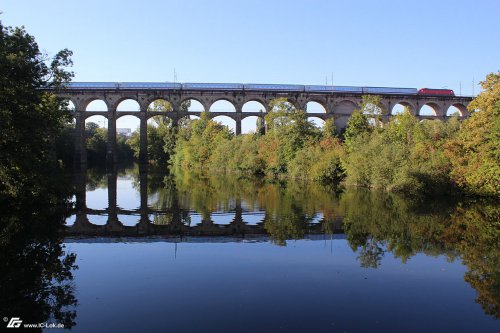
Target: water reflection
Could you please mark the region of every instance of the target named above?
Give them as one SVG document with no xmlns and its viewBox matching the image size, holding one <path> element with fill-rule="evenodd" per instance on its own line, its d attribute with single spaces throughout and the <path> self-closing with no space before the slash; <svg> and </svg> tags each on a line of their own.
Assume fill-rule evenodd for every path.
<svg viewBox="0 0 500 333">
<path fill-rule="evenodd" d="M 213 178 L 203 178 L 188 174 L 169 175 L 157 172 L 149 172 L 145 166 L 137 167 L 113 173 L 98 173 L 94 170 L 80 173 L 75 176 L 76 198 L 75 214 L 68 219 L 67 236 L 111 236 L 126 237 L 152 235 L 168 236 L 172 235 L 189 236 L 201 235 L 222 236 L 269 235 L 275 244 L 286 245 L 286 239 L 300 239 L 306 234 L 343 233 L 341 216 L 335 212 L 336 193 L 313 185 L 300 185 L 268 184 L 252 180 L 245 180 L 227 177 Z M 117 197 L 128 197 L 128 208 L 118 203 Z M 129 200 L 136 198 L 135 204 Z M 106 198 L 102 196 L 106 189 Z"/>
<path fill-rule="evenodd" d="M 346 238 L 350 247 L 356 252 L 359 266 L 378 269 L 389 252 L 404 263 L 419 253 L 434 256 L 445 255 L 449 262 L 460 260 L 468 267 L 464 278 L 477 292 L 477 301 L 486 313 L 495 317 L 500 317 L 500 230 L 499 226 L 500 212 L 498 202 L 416 202 L 388 193 L 348 189 L 341 192 L 337 189 L 295 182 L 271 184 L 258 180 L 240 179 L 233 177 L 202 177 L 187 173 L 172 175 L 156 172 L 148 172 L 147 167 L 137 167 L 106 174 L 91 170 L 76 175 L 76 206 L 75 215 L 66 229 L 68 237 L 110 236 L 115 237 L 142 237 L 154 235 L 162 237 L 225 236 L 269 239 L 276 245 L 285 246 L 289 240 L 321 235 L 325 238 Z M 125 208 L 117 199 L 118 195 L 129 198 Z M 86 202 L 95 202 L 100 198 L 99 208 L 89 208 Z M 102 189 L 107 189 L 106 203 L 102 202 Z"/>
<path fill-rule="evenodd" d="M 36 195 L 37 191 L 28 192 L 17 200 L 0 200 L 0 304 L 1 318 L 19 317 L 25 323 L 54 323 L 63 324 L 66 329 L 75 326 L 77 300 L 73 283 L 73 272 L 78 267 L 74 264 L 77 256 L 73 253 L 67 253 L 63 243 L 64 236 L 61 230 L 69 211 L 71 194 L 71 182 L 67 182 L 65 178 L 49 174 L 44 181 L 40 181 L 41 185 L 39 191 L 44 195 Z"/>
</svg>

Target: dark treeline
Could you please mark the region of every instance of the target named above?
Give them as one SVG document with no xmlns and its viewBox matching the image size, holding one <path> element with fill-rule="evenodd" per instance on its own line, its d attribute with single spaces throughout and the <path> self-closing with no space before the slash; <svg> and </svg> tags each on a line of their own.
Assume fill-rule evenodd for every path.
<svg viewBox="0 0 500 333">
<path fill-rule="evenodd" d="M 108 132 L 106 128 L 99 127 L 98 123 L 88 122 L 85 127 L 86 153 L 89 166 L 103 166 L 106 164 L 107 142 Z M 75 151 L 75 129 L 74 124 L 66 124 L 60 133 L 56 138 L 55 146 L 57 159 L 63 163 L 67 167 L 72 167 Z M 120 162 L 125 164 L 134 161 L 134 152 L 127 136 L 122 134 L 117 134 L 116 141 L 116 150 L 117 158 Z"/>
<path fill-rule="evenodd" d="M 71 115 L 64 102 L 53 94 L 40 91 L 42 87 L 58 89 L 73 76 L 65 68 L 71 65 L 71 51 L 63 50 L 51 58 L 41 53 L 35 40 L 21 28 L 4 27 L 0 21 L 0 213 L 0 311 L 7 317 L 20 317 L 28 322 L 37 323 L 55 320 L 70 328 L 74 325 L 76 300 L 72 280 L 72 270 L 76 269 L 75 255 L 65 253 L 61 230 L 71 204 L 70 200 L 72 193 L 71 184 L 62 174 L 54 149 L 56 139 L 71 120 Z"/>
</svg>

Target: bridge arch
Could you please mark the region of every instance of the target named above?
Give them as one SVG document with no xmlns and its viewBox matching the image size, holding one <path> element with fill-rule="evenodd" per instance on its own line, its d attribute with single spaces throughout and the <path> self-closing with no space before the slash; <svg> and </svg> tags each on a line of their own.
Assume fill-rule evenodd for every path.
<svg viewBox="0 0 500 333">
<path fill-rule="evenodd" d="M 235 112 L 237 111 L 235 105 L 231 100 L 224 98 L 220 98 L 211 103 L 209 107 L 209 112 Z"/>
<path fill-rule="evenodd" d="M 297 99 L 293 97 L 287 97 L 286 99 L 288 103 L 290 103 L 295 109 L 299 110 L 303 110 L 305 106 L 306 105 Z"/>
<path fill-rule="evenodd" d="M 97 98 L 93 98 L 88 100 L 83 103 L 85 112 L 86 111 L 97 112 L 107 112 L 109 109 L 106 100 Z"/>
<path fill-rule="evenodd" d="M 116 120 L 121 119 L 119 118 L 130 117 L 132 117 L 128 119 L 140 119 L 139 117 L 139 113 L 135 114 L 123 113 L 124 114 L 120 113 L 117 113 L 115 117 Z"/>
<path fill-rule="evenodd" d="M 305 107 L 305 111 L 309 114 L 320 113 L 327 113 L 327 109 L 324 103 L 324 102 L 317 100 L 310 100 L 306 103 Z"/>
<path fill-rule="evenodd" d="M 324 119 L 318 117 L 312 116 L 307 117 L 308 121 L 312 122 L 316 127 L 320 129 L 324 127 L 325 121 Z"/>
<path fill-rule="evenodd" d="M 139 112 L 140 110 L 140 105 L 138 101 L 134 99 L 128 98 L 123 98 L 117 101 L 116 110 L 118 113 L 121 112 Z"/>
<path fill-rule="evenodd" d="M 259 118 L 263 125 L 264 123 L 264 116 L 257 115 L 257 116 L 253 115 L 250 115 L 246 116 L 242 116 L 241 126 L 242 128 L 242 132 L 243 134 L 248 133 L 256 133 L 258 129 L 257 123 L 259 120 Z"/>
<path fill-rule="evenodd" d="M 83 133 L 80 133 L 81 146 L 83 151 L 81 157 L 84 162 L 97 163 L 102 162 L 102 159 L 105 158 L 107 151 L 108 118 L 103 115 L 91 115 L 85 118 L 85 125 Z M 89 141 L 92 137 L 93 141 Z"/>
<path fill-rule="evenodd" d="M 140 121 L 138 115 L 132 114 L 128 114 L 124 115 L 117 115 L 116 120 L 116 131 L 115 135 L 116 135 L 115 139 L 118 147 L 129 139 L 135 131 L 140 132 Z M 117 155 L 118 161 L 121 154 L 118 154 L 117 150 Z"/>
<path fill-rule="evenodd" d="M 174 103 L 173 98 L 169 98 L 169 96 L 159 95 L 150 95 L 152 96 L 148 96 L 143 102 L 144 105 L 146 110 L 151 106 L 151 104 L 157 101 L 163 101 L 167 102 L 172 105 Z"/>
<path fill-rule="evenodd" d="M 461 117 L 466 117 L 470 115 L 470 114 L 466 106 L 460 103 L 455 103 L 453 104 L 452 104 L 448 107 L 446 112 L 446 116 L 453 116 L 456 112 Z"/>
<path fill-rule="evenodd" d="M 201 100 L 193 97 L 189 97 L 181 100 L 180 104 L 182 105 L 182 103 L 189 103 L 189 107 L 188 105 L 187 110 L 189 112 L 203 112 L 207 110 L 208 110 L 202 102 Z"/>
<path fill-rule="evenodd" d="M 236 133 L 236 120 L 231 117 L 225 115 L 222 115 L 218 116 L 213 116 L 211 119 L 223 125 L 228 127 L 234 133 Z"/>
<path fill-rule="evenodd" d="M 334 109 L 334 113 L 337 114 L 341 114 L 350 115 L 358 108 L 357 104 L 350 100 L 342 100 L 335 104 Z"/>
<path fill-rule="evenodd" d="M 287 108 L 294 108 L 298 110 L 301 108 L 298 106 L 298 102 L 288 97 L 285 103 L 285 104 Z M 272 99 L 270 106 L 268 108 L 268 112 L 275 111 L 271 106 L 271 105 L 273 101 Z"/>
<path fill-rule="evenodd" d="M 248 115 L 243 114 L 241 117 L 242 120 L 248 118 L 254 117 L 264 119 L 266 114 L 264 113 L 260 113 L 256 115 L 251 114 L 253 115 L 248 114 Z"/>
<path fill-rule="evenodd" d="M 63 98 L 62 100 L 68 110 L 72 113 L 74 113 L 76 111 L 76 107 L 77 103 L 70 98 Z"/>
<path fill-rule="evenodd" d="M 147 112 L 169 112 L 173 111 L 173 109 L 172 104 L 168 100 L 161 98 L 156 98 L 156 99 L 149 101 L 147 108 Z"/>
<path fill-rule="evenodd" d="M 395 104 L 393 106 L 390 111 L 390 115 L 395 115 L 404 112 L 405 108 L 406 109 L 413 115 L 416 115 L 416 109 L 417 109 L 414 104 L 408 101 L 406 101 L 402 100 L 404 101 L 399 101 Z"/>
<path fill-rule="evenodd" d="M 266 103 L 258 99 L 250 99 L 252 100 L 248 100 L 243 104 L 242 108 L 242 112 L 258 112 L 262 111 L 263 112 L 267 112 Z"/>
<path fill-rule="evenodd" d="M 436 116 L 440 115 L 441 111 L 441 109 L 439 105 L 433 102 L 428 102 L 426 103 L 420 107 L 418 114 L 420 116 Z"/>
</svg>

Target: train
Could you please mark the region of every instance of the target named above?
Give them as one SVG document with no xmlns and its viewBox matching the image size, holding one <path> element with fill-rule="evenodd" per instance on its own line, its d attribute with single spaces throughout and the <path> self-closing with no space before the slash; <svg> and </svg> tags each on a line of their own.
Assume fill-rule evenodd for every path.
<svg viewBox="0 0 500 333">
<path fill-rule="evenodd" d="M 65 88 L 73 90 L 88 89 L 111 90 L 109 89 L 129 90 L 135 90 L 139 89 L 148 90 L 167 90 L 212 91 L 260 91 L 283 92 L 322 93 L 343 93 L 366 94 L 382 94 L 415 95 L 450 96 L 455 96 L 454 91 L 449 89 L 441 89 L 423 88 L 419 89 L 413 88 L 373 87 L 340 86 L 326 85 L 304 85 L 282 84 L 247 84 L 225 83 L 184 83 L 162 82 L 124 82 L 120 83 L 112 82 L 69 82 Z"/>
</svg>

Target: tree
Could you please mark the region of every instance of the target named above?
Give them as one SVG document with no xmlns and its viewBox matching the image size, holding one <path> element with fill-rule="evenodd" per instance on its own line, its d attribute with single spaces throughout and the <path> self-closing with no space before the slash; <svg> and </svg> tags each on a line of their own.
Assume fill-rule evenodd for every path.
<svg viewBox="0 0 500 333">
<path fill-rule="evenodd" d="M 259 152 L 266 164 L 267 174 L 274 175 L 283 174 L 287 172 L 288 163 L 295 157 L 296 152 L 304 147 L 308 141 L 317 141 L 321 134 L 317 127 L 311 122 L 307 120 L 307 114 L 302 110 L 298 109 L 284 98 L 274 99 L 270 104 L 269 111 L 264 118 L 267 125 L 267 132 L 259 143 Z"/>
<path fill-rule="evenodd" d="M 76 303 L 71 271 L 76 268 L 74 255 L 64 253 L 60 231 L 70 207 L 71 185 L 65 182 L 56 159 L 55 148 L 56 138 L 70 121 L 70 114 L 66 102 L 52 94 L 52 90 L 62 89 L 73 75 L 64 69 L 71 64 L 71 51 L 61 50 L 51 59 L 41 53 L 35 39 L 22 28 L 4 27 L 0 21 L 0 211 L 2 216 L 0 220 L 0 292 L 1 296 L 0 311 L 7 316 L 20 316 L 28 322 L 39 323 L 54 319 L 69 328 L 73 327 L 76 314 L 73 307 Z"/>
<path fill-rule="evenodd" d="M 164 166 L 168 164 L 174 152 L 177 131 L 173 125 L 173 121 L 166 115 L 156 115 L 150 118 L 154 121 L 152 122 L 148 122 L 146 130 L 147 132 L 147 145 L 148 159 L 150 163 Z M 167 113 L 173 111 L 173 108 L 170 102 L 160 99 L 153 102 L 148 108 L 148 112 L 163 112 Z M 140 152 L 140 132 L 136 130 L 127 141 L 127 143 L 132 150 L 135 158 L 139 158 Z M 186 111 L 190 104 L 190 100 L 181 104 L 181 110 Z"/>
<path fill-rule="evenodd" d="M 334 118 L 330 118 L 325 121 L 325 123 L 322 132 L 323 137 L 326 138 L 332 137 L 336 137 L 338 136 L 338 132 L 334 122 Z"/>
<path fill-rule="evenodd" d="M 465 121 L 456 138 L 447 145 L 447 153 L 453 166 L 451 171 L 452 179 L 460 186 L 468 191 L 476 194 L 500 196 L 500 72 L 489 74 L 481 84 L 484 90 L 469 104 L 469 109 L 472 113 L 471 117 Z"/>
<path fill-rule="evenodd" d="M 352 143 L 358 136 L 369 133 L 371 130 L 367 116 L 359 111 L 360 110 L 355 110 L 349 119 L 347 125 L 347 127 L 344 133 L 344 141 L 347 151 L 350 151 L 352 148 Z"/>
<path fill-rule="evenodd" d="M 211 119 L 209 112 L 202 112 L 199 119 L 190 120 L 184 125 L 180 127 L 175 148 L 175 155 L 172 162 L 174 165 L 202 170 L 208 169 L 210 160 L 217 146 L 222 145 L 224 141 L 229 140 L 234 136 L 227 126 L 222 125 L 222 124 Z"/>
<path fill-rule="evenodd" d="M 256 121 L 256 135 L 264 135 L 266 131 L 266 128 L 265 121 L 262 117 L 258 117 Z M 262 112 L 262 111 L 263 110 L 259 111 Z"/>
<path fill-rule="evenodd" d="M 54 149 L 54 142 L 56 137 L 70 120 L 70 113 L 65 102 L 50 91 L 63 88 L 64 83 L 68 82 L 72 76 L 71 72 L 66 71 L 66 67 L 71 65 L 71 51 L 64 49 L 51 58 L 41 53 L 35 39 L 22 28 L 4 27 L 0 21 L 0 164 L 0 201 L 2 196 L 11 197 L 18 196 L 23 187 L 30 187 L 32 191 L 38 191 L 37 185 L 44 179 L 38 176 L 41 171 L 55 170 L 56 164 L 56 157 Z"/>
<path fill-rule="evenodd" d="M 380 115 L 386 114 L 387 112 L 386 108 L 385 107 L 382 103 L 380 99 L 380 96 L 376 95 L 363 95 L 362 97 L 362 101 L 359 105 L 359 109 L 358 110 L 363 113 L 369 115 L 374 118 Z"/>
</svg>

